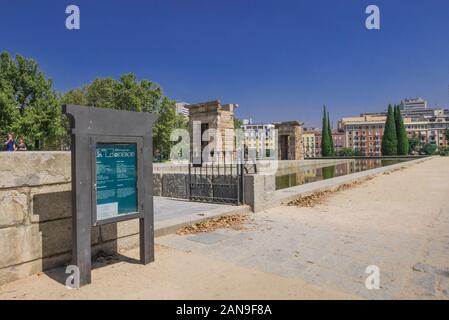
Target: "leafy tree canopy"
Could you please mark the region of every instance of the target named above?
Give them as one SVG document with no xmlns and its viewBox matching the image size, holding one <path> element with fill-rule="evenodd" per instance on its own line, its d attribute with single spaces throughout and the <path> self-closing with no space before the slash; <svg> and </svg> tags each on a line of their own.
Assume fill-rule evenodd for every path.
<svg viewBox="0 0 449 320">
<path fill-rule="evenodd" d="M 424 144 L 421 150 L 427 155 L 433 155 L 435 154 L 437 150 L 437 146 L 434 144 L 427 143 L 425 144 Z"/>
<path fill-rule="evenodd" d="M 164 96 L 160 87 L 156 84 L 148 80 L 144 80 L 138 81 L 134 74 L 129 73 L 121 76 L 118 80 L 111 78 L 98 78 L 89 84 L 82 88 L 74 89 L 67 92 L 61 97 L 61 103 L 67 103 L 98 107 L 124 110 L 140 112 L 154 112 L 157 116 L 157 120 L 153 128 L 153 149 L 164 158 L 168 158 L 173 142 L 170 141 L 170 135 L 173 129 L 182 128 L 187 128 L 187 119 L 176 113 L 175 102 Z"/>
<path fill-rule="evenodd" d="M 355 155 L 354 152 L 355 151 L 351 148 L 341 148 L 343 149 L 339 150 L 338 155 L 342 157 L 351 157 Z"/>
<path fill-rule="evenodd" d="M 408 141 L 409 145 L 409 153 L 411 153 L 418 152 L 420 149 L 422 144 L 421 143 L 419 138 L 415 136 L 410 138 L 409 139 Z"/>
<path fill-rule="evenodd" d="M 2 135 L 9 131 L 22 138 L 28 143 L 39 141 L 40 148 L 47 149 L 53 149 L 57 147 L 65 133 L 61 119 L 61 112 L 56 94 L 52 88 L 52 81 L 46 78 L 35 61 L 18 55 L 14 59 L 6 52 L 0 53 L 0 129 Z"/>
<path fill-rule="evenodd" d="M 234 128 L 237 129 L 241 129 L 241 124 L 242 126 L 243 122 L 242 120 L 237 118 L 238 117 L 234 117 Z"/>
</svg>

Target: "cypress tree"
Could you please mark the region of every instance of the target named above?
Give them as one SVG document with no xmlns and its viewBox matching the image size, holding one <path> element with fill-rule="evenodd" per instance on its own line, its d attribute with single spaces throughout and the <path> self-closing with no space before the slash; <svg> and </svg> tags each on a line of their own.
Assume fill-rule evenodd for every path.
<svg viewBox="0 0 449 320">
<path fill-rule="evenodd" d="M 396 126 L 397 142 L 398 142 L 397 147 L 397 154 L 400 155 L 408 155 L 409 149 L 409 144 L 408 139 L 403 120 L 402 116 L 401 115 L 400 108 L 397 104 L 397 106 L 395 106 L 395 122 Z"/>
<path fill-rule="evenodd" d="M 397 139 L 396 128 L 395 117 L 393 109 L 390 104 L 388 108 L 388 113 L 385 125 L 382 141 L 382 145 L 381 147 L 382 151 L 382 155 L 387 156 L 397 155 Z"/>
<path fill-rule="evenodd" d="M 334 143 L 333 144 L 332 131 L 332 127 L 330 125 L 330 119 L 329 112 L 327 112 L 327 129 L 329 134 L 330 148 L 330 154 L 331 156 L 335 156 Z"/>
<path fill-rule="evenodd" d="M 326 157 L 331 155 L 330 152 L 330 145 L 328 129 L 328 123 L 326 113 L 326 106 L 324 106 L 323 117 L 322 137 L 321 146 L 321 152 L 323 157 Z"/>
</svg>

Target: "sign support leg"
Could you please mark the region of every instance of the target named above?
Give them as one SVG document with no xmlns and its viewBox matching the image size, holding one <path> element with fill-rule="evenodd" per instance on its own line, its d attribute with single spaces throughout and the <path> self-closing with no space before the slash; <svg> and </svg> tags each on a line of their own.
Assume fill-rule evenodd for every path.
<svg viewBox="0 0 449 320">
<path fill-rule="evenodd" d="M 72 191 L 75 195 L 72 202 L 73 209 L 72 224 L 72 229 L 73 263 L 79 268 L 80 280 L 80 286 L 91 283 L 91 225 L 92 221 L 91 214 L 90 197 L 91 193 L 90 176 L 90 159 L 89 140 L 87 135 L 78 135 L 71 141 L 76 141 L 72 147 Z M 77 150 L 81 148 L 85 149 L 83 151 Z"/>
</svg>

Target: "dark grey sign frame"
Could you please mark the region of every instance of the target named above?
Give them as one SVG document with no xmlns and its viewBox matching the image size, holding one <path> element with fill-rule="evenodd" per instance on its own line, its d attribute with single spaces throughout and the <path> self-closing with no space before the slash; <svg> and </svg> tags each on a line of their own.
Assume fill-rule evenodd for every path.
<svg viewBox="0 0 449 320">
<path fill-rule="evenodd" d="M 152 135 L 152 128 L 156 119 L 155 114 L 71 105 L 63 105 L 62 109 L 71 121 L 72 201 L 72 263 L 78 267 L 80 272 L 80 286 L 91 283 L 91 234 L 92 226 L 107 223 L 111 223 L 130 219 L 139 218 L 140 246 L 140 263 L 147 264 L 154 261 L 154 215 L 153 210 Z M 124 215 L 123 217 L 110 219 L 98 222 L 94 218 L 93 202 L 96 203 L 95 182 L 95 143 L 138 143 L 138 204 L 139 212 L 135 214 Z"/>
</svg>

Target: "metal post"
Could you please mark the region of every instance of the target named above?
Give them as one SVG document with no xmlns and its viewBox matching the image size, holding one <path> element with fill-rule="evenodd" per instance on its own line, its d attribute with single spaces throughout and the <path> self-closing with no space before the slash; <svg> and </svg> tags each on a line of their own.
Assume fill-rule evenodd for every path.
<svg viewBox="0 0 449 320">
<path fill-rule="evenodd" d="M 239 196 L 239 204 L 241 204 L 243 203 L 244 193 L 244 178 L 243 163 L 241 164 L 239 164 L 240 170 L 240 182 L 238 184 L 240 189 Z"/>
<path fill-rule="evenodd" d="M 90 158 L 91 152 L 89 139 L 87 135 L 80 134 L 78 135 L 72 135 L 72 151 L 71 155 L 72 161 L 72 213 L 72 263 L 79 268 L 80 276 L 80 286 L 92 283 L 91 282 L 91 204 L 90 193 L 91 195 Z"/>
</svg>

